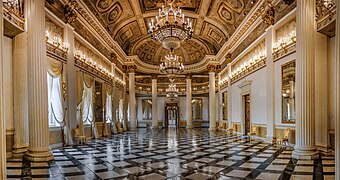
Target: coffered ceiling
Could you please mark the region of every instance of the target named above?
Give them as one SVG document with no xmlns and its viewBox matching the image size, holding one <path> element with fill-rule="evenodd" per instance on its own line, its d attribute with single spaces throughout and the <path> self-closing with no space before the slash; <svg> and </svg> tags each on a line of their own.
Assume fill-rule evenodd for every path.
<svg viewBox="0 0 340 180">
<path fill-rule="evenodd" d="M 181 47 L 175 51 L 175 54 L 182 56 L 184 64 L 188 65 L 199 62 L 207 55 L 215 55 L 244 19 L 254 5 L 255 0 L 172 0 L 174 6 L 182 8 L 187 17 L 191 18 L 193 22 L 194 34 L 192 39 L 182 43 Z M 166 2 L 163 0 L 84 0 L 85 4 L 92 12 L 113 38 L 120 45 L 127 55 L 137 55 L 140 60 L 150 64 L 159 65 L 160 61 L 167 52 L 157 41 L 151 39 L 147 33 L 147 25 L 158 12 L 158 9 Z"/>
</svg>

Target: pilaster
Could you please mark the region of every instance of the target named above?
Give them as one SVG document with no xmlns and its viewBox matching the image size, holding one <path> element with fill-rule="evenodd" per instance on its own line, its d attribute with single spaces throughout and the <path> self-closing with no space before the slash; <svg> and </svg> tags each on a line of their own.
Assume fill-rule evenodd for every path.
<svg viewBox="0 0 340 180">
<path fill-rule="evenodd" d="M 338 13 L 336 15 L 337 22 L 336 20 L 336 30 L 335 35 L 336 33 L 335 40 L 335 45 L 336 51 L 335 49 L 336 55 L 336 93 L 336 105 L 335 130 L 335 170 L 336 170 L 335 174 L 336 178 L 335 179 L 339 180 L 340 178 L 340 171 L 336 171 L 340 169 L 340 13 Z M 336 12 L 340 12 L 340 0 L 336 0 Z"/>
<path fill-rule="evenodd" d="M 157 88 L 157 75 L 152 75 L 152 128 L 157 129 L 158 127 L 158 105 Z"/>
<path fill-rule="evenodd" d="M 116 88 L 115 77 L 114 79 L 113 77 L 112 82 L 113 86 L 112 91 L 112 117 L 111 130 L 111 134 L 114 133 L 112 134 L 117 134 L 116 121 L 117 121 L 116 112 L 116 99 L 118 99 L 116 95 Z M 111 67 L 112 74 L 116 77 L 116 68 L 115 64 L 112 64 Z"/>
<path fill-rule="evenodd" d="M 216 100 L 215 75 L 218 71 L 220 67 L 219 65 L 208 65 L 209 77 L 209 130 L 211 131 L 215 131 L 216 129 Z"/>
<path fill-rule="evenodd" d="M 193 75 L 189 74 L 187 75 L 186 76 L 186 108 L 187 120 L 187 124 L 186 128 L 189 129 L 193 128 L 192 113 L 192 85 L 191 80 L 192 82 L 191 78 L 192 76 Z"/>
<path fill-rule="evenodd" d="M 130 122 L 131 130 L 136 130 L 137 125 L 136 112 L 136 105 L 135 88 L 135 71 L 137 67 L 134 65 L 130 66 L 128 66 L 129 82 L 129 110 Z"/>
<path fill-rule="evenodd" d="M 6 179 L 6 158 L 4 158 L 2 157 L 6 157 L 6 133 L 5 126 L 4 111 L 3 106 L 4 108 L 3 95 L 3 87 L 4 89 L 3 82 L 3 72 L 2 68 L 0 68 L 0 155 L 2 158 L 0 158 L 0 179 Z M 3 28 L 0 28 L 0 67 L 4 67 L 3 66 L 3 37 L 4 31 L 3 33 Z M 3 3 L 0 3 L 0 27 L 3 27 Z"/>
<path fill-rule="evenodd" d="M 77 127 L 77 123 L 76 118 L 77 120 L 77 104 L 78 106 L 77 97 L 77 84 L 76 69 L 74 63 L 74 48 L 75 44 L 74 39 L 74 30 L 72 26 L 70 24 L 66 24 L 64 32 L 65 36 L 64 38 L 66 43 L 70 44 L 68 51 L 67 58 L 67 62 L 65 70 L 66 77 L 67 83 L 67 105 L 66 118 L 67 116 L 66 122 L 66 126 L 68 126 L 70 131 L 71 131 Z M 69 138 L 67 141 L 69 145 L 73 145 L 73 138 Z"/>
<path fill-rule="evenodd" d="M 232 94 L 231 77 L 231 63 L 229 63 L 228 66 L 228 81 L 227 96 L 228 96 L 227 100 L 228 116 L 228 128 L 232 128 Z"/>
<path fill-rule="evenodd" d="M 273 28 L 271 24 L 269 24 L 269 26 L 266 31 L 266 36 L 265 40 L 266 46 L 266 105 L 267 103 L 266 107 L 267 130 L 266 139 L 267 142 L 275 144 L 276 143 L 275 130 L 275 125 L 274 127 L 275 121 L 275 104 L 274 91 L 275 93 L 274 86 L 274 65 L 272 53 L 273 35 Z"/>
</svg>

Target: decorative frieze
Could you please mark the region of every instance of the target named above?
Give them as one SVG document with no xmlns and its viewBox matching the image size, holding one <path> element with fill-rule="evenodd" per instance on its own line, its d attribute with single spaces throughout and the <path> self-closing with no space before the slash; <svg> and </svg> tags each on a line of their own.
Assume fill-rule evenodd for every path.
<svg viewBox="0 0 340 180">
<path fill-rule="evenodd" d="M 275 61 L 295 52 L 296 50 L 296 19 L 293 19 L 288 22 L 280 27 L 281 28 L 276 29 L 275 34 L 273 49 L 273 60 Z"/>
<path fill-rule="evenodd" d="M 17 27 L 23 31 L 24 31 L 25 27 L 24 11 L 23 7 L 24 5 L 24 1 L 14 0 L 5 0 L 7 1 L 3 1 L 3 13 L 4 19 L 5 19 L 9 22 L 10 22 Z"/>
</svg>

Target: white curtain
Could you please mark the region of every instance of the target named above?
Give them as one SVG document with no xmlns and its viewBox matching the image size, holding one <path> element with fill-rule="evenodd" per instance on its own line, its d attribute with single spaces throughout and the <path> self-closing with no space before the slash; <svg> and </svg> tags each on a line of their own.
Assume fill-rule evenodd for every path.
<svg viewBox="0 0 340 180">
<path fill-rule="evenodd" d="M 86 124 L 91 124 L 93 120 L 93 101 L 92 103 L 93 95 L 93 90 L 91 85 L 91 87 L 87 87 L 85 84 L 84 87 L 82 101 L 82 119 L 85 125 Z"/>
<path fill-rule="evenodd" d="M 58 125 L 61 126 L 63 135 L 63 142 L 64 144 L 68 144 L 72 143 L 72 138 L 69 129 L 68 125 L 66 124 L 64 108 L 63 105 L 63 100 L 64 102 L 62 91 L 63 93 L 62 83 L 63 85 L 62 76 L 63 64 L 60 62 L 48 57 L 47 60 L 48 64 L 47 68 L 48 94 L 48 116 L 50 124 L 54 125 Z"/>
<path fill-rule="evenodd" d="M 62 103 L 61 84 L 61 80 L 60 76 L 55 77 L 51 76 L 48 72 L 47 78 L 48 84 L 48 109 L 49 119 L 50 125 L 62 125 L 64 120 L 64 115 Z M 57 124 L 53 123 L 55 122 L 59 124 Z"/>
<path fill-rule="evenodd" d="M 111 95 L 107 94 L 106 99 L 106 122 L 108 123 L 112 122 L 112 99 Z"/>
</svg>

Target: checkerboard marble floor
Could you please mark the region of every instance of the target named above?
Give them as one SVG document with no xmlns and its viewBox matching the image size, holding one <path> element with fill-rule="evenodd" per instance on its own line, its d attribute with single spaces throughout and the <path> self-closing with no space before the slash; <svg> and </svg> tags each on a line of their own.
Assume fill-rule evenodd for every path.
<svg viewBox="0 0 340 180">
<path fill-rule="evenodd" d="M 152 180 L 171 179 L 192 179 L 196 180 L 215 179 L 300 179 L 334 179 L 335 172 L 334 157 L 324 157 L 320 155 L 320 160 L 297 160 L 291 158 L 292 149 L 279 147 L 275 147 L 260 140 L 249 140 L 236 135 L 228 135 L 224 132 L 209 133 L 208 129 L 195 129 L 191 130 L 181 129 L 160 129 L 155 131 L 147 129 L 139 129 L 135 132 L 128 132 L 103 139 L 90 141 L 84 145 L 68 147 L 53 150 L 55 160 L 48 163 L 30 162 L 19 159 L 10 159 L 7 163 L 7 179 L 70 179 L 74 180 L 93 179 L 148 179 Z"/>
</svg>

